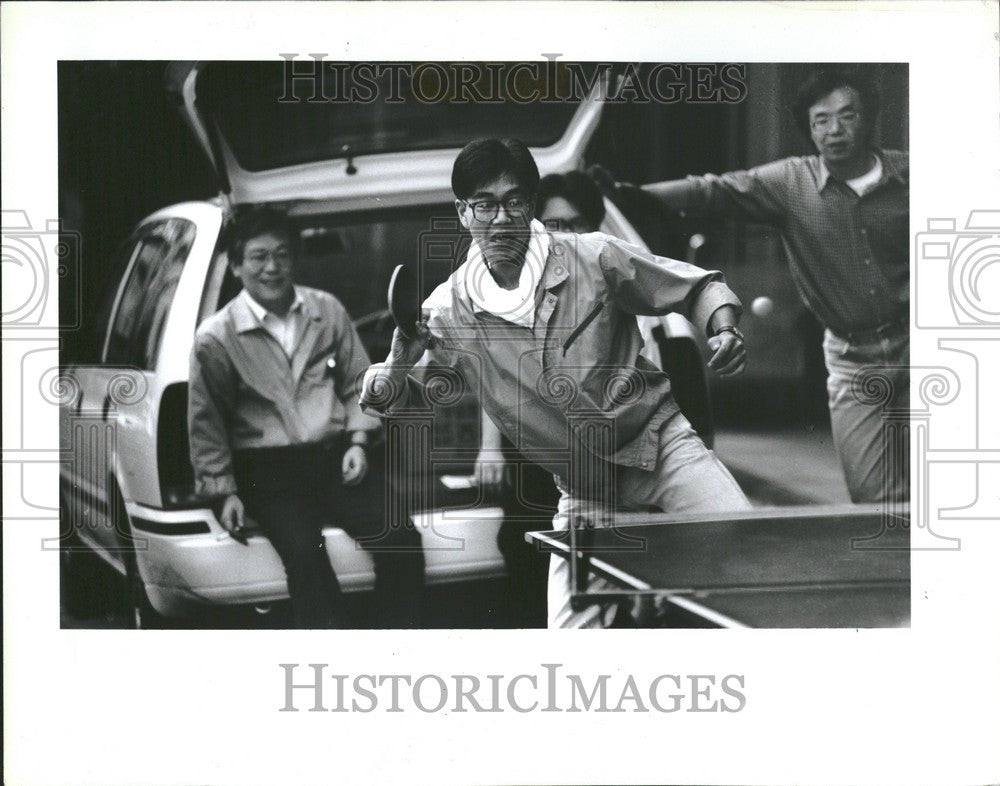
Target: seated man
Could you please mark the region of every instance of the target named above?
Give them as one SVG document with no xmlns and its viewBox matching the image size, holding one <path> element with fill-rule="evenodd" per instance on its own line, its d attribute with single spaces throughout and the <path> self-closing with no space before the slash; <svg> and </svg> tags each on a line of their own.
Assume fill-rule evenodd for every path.
<svg viewBox="0 0 1000 786">
<path fill-rule="evenodd" d="M 356 382 L 370 361 L 342 304 L 329 293 L 293 284 L 296 238 L 285 216 L 271 209 L 257 209 L 238 217 L 229 230 L 227 251 L 230 268 L 243 285 L 243 291 L 197 329 L 191 357 L 189 407 L 190 445 L 198 493 L 215 504 L 221 525 L 244 544 L 246 516 L 253 517 L 284 563 L 295 624 L 307 628 L 344 627 L 347 622 L 339 585 L 326 550 L 322 527 L 335 524 L 357 539 L 374 555 L 379 623 L 386 626 L 412 626 L 424 579 L 420 534 L 411 527 L 386 527 L 384 478 L 380 453 L 369 453 L 370 433 L 379 423 L 360 412 Z"/>
<path fill-rule="evenodd" d="M 639 355 L 642 344 L 636 314 L 659 315 L 679 311 L 708 332 L 713 355 L 708 364 L 722 374 L 737 373 L 745 366 L 745 351 L 736 327 L 741 305 L 718 274 L 663 257 L 603 234 L 550 233 L 533 217 L 539 174 L 530 150 L 519 140 L 483 139 L 468 144 L 457 158 L 451 175 L 457 214 L 474 239 L 465 262 L 424 301 L 424 316 L 412 340 L 396 330 L 388 360 L 367 373 L 361 406 L 386 415 L 407 404 L 409 372 L 418 361 L 438 364 L 462 376 L 494 423 L 525 457 L 552 473 L 561 494 L 555 527 L 584 522 L 609 525 L 612 509 L 657 509 L 672 513 L 729 512 L 750 508 L 748 501 L 728 471 L 698 438 L 672 398 L 668 377 Z M 569 565 L 554 556 L 549 573 L 549 625 L 553 627 L 603 626 L 608 618 L 596 607 L 572 610 Z"/>
</svg>

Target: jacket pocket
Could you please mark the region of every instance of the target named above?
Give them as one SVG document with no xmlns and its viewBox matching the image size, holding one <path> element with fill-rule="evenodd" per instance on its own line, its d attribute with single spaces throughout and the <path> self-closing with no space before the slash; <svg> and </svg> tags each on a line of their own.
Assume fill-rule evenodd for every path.
<svg viewBox="0 0 1000 786">
<path fill-rule="evenodd" d="M 335 352 L 336 348 L 334 344 L 329 345 L 314 353 L 310 356 L 305 365 L 307 369 L 312 367 L 316 364 L 322 362 L 326 365 L 332 358 L 335 362 Z M 333 364 L 328 367 L 333 369 Z"/>
<path fill-rule="evenodd" d="M 605 305 L 603 301 L 599 301 L 567 338 L 563 345 L 563 356 L 565 357 L 569 348 L 572 344 L 586 329 L 590 324 L 600 313 L 603 309 Z"/>
</svg>

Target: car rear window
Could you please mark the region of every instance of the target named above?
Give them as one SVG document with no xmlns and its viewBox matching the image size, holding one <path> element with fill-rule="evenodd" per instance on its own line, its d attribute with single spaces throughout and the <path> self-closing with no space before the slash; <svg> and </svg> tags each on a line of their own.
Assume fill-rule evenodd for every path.
<svg viewBox="0 0 1000 786">
<path fill-rule="evenodd" d="M 288 83 L 285 61 L 257 63 L 223 62 L 208 64 L 197 79 L 198 106 L 216 122 L 241 167 L 253 172 L 350 155 L 463 147 L 470 139 L 485 136 L 515 136 L 531 146 L 547 147 L 561 138 L 580 103 L 576 97 L 555 101 L 507 101 L 506 87 L 480 86 L 497 100 L 488 102 L 464 100 L 458 89 L 440 97 L 441 73 L 449 74 L 461 64 L 433 64 L 445 71 L 429 73 L 420 80 L 428 94 L 414 94 L 422 89 L 410 79 L 387 71 L 371 80 L 374 88 L 362 83 L 355 69 L 335 70 L 336 64 L 326 63 L 320 92 L 311 81 Z M 361 90 L 370 100 L 329 100 Z M 295 62 L 296 74 L 316 64 L 306 56 Z M 544 94 L 545 87 L 515 88 L 523 95 Z M 395 65 L 409 67 L 411 74 L 420 64 L 377 64 L 380 68 Z M 487 74 L 486 64 L 476 64 Z M 509 68 L 515 64 L 491 64 Z"/>
<path fill-rule="evenodd" d="M 386 308 L 388 284 L 393 270 L 399 263 L 411 266 L 420 277 L 424 296 L 428 295 L 436 285 L 445 280 L 464 257 L 469 241 L 468 233 L 462 229 L 452 205 L 440 205 L 434 207 L 388 211 L 376 211 L 324 218 L 311 217 L 299 226 L 300 254 L 297 264 L 297 279 L 299 283 L 331 291 L 341 300 L 355 319 Z"/>
<path fill-rule="evenodd" d="M 172 218 L 143 227 L 133 248 L 128 279 L 121 294 L 108 338 L 105 360 L 108 364 L 130 365 L 149 370 L 155 368 L 162 335 L 180 276 L 196 236 L 195 223 L 179 218 Z"/>
</svg>

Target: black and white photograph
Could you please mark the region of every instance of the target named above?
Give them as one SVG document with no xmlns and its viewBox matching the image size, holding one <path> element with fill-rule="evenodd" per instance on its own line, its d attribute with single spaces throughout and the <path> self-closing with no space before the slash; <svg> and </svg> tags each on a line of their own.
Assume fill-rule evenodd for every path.
<svg viewBox="0 0 1000 786">
<path fill-rule="evenodd" d="M 1000 777 L 986 742 L 1000 732 L 997 595 L 990 579 L 1000 539 L 998 375 L 1000 303 L 996 40 L 997 3 L 566 3 L 552 4 L 97 4 L 5 8 L 4 85 L 4 210 L 4 402 L 5 748 L 11 783 L 247 783 L 412 780 L 420 782 L 989 783 Z M 59 705 L 59 762 L 36 758 L 45 710 Z M 592 750 L 628 746 L 629 755 L 566 760 L 563 737 Z M 946 29 L 969 39 L 936 59 L 924 44 Z M 107 739 L 70 731 L 98 706 Z M 108 740 L 127 743 L 117 769 Z M 937 753 L 918 738 L 932 727 Z M 522 754 L 496 758 L 497 742 Z"/>
<path fill-rule="evenodd" d="M 620 626 L 883 627 L 909 624 L 908 491 L 909 174 L 906 64 L 822 64 L 513 62 L 341 63 L 287 54 L 274 62 L 60 62 L 60 196 L 64 229 L 83 237 L 80 282 L 108 279 L 100 296 L 81 289 L 81 325 L 66 336 L 62 438 L 74 457 L 62 470 L 64 624 L 207 625 L 226 620 L 276 627 L 587 627 Z M 93 569 L 93 552 L 116 569 L 117 576 Z"/>
</svg>

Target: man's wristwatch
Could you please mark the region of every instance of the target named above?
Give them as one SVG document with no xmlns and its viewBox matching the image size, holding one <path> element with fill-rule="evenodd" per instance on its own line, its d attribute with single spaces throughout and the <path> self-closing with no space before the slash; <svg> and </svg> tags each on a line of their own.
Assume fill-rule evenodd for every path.
<svg viewBox="0 0 1000 786">
<path fill-rule="evenodd" d="M 718 336 L 722 333 L 729 332 L 736 336 L 740 341 L 745 343 L 745 338 L 743 333 L 734 325 L 726 325 L 717 329 L 713 335 Z"/>
</svg>

